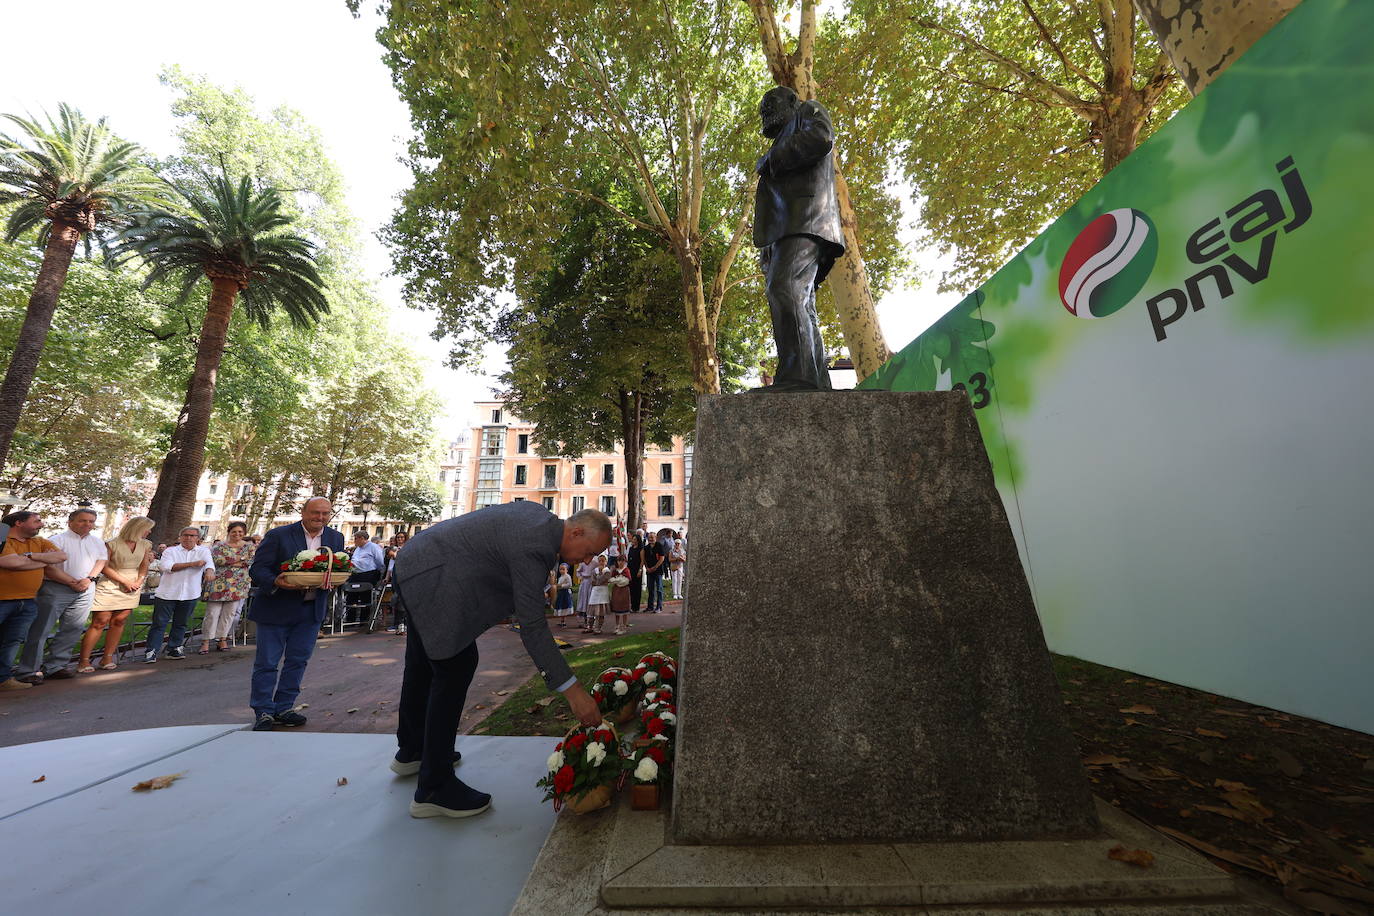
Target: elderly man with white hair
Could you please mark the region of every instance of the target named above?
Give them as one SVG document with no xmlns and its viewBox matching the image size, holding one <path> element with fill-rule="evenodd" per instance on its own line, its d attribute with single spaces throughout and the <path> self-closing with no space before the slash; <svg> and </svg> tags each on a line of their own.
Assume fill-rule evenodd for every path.
<svg viewBox="0 0 1374 916">
<path fill-rule="evenodd" d="M 155 593 L 154 613 L 147 640 L 144 662 L 157 662 L 169 621 L 172 629 L 167 636 L 167 658 L 176 660 L 185 658 L 184 645 L 189 619 L 206 586 L 216 575 L 211 549 L 200 543 L 201 533 L 199 528 L 187 525 L 179 534 L 179 543 L 165 549 L 159 561 L 162 575 Z"/>
<path fill-rule="evenodd" d="M 297 727 L 305 724 L 307 718 L 294 709 L 304 674 L 325 615 L 328 589 L 307 589 L 284 582 L 281 575 L 282 567 L 305 549 L 339 552 L 344 548 L 343 534 L 327 525 L 333 513 L 333 506 L 325 497 L 312 497 L 303 504 L 301 521 L 269 530 L 256 550 L 249 575 L 257 591 L 247 616 L 257 624 L 257 644 L 249 699 L 255 715 L 254 731 L 269 731 L 278 726 Z"/>
</svg>

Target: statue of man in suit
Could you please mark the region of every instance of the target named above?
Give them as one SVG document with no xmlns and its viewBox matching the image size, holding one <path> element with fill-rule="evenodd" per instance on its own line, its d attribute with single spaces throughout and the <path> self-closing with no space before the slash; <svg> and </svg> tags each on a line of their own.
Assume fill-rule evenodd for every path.
<svg viewBox="0 0 1374 916">
<path fill-rule="evenodd" d="M 831 390 L 815 306 L 815 292 L 835 262 L 845 251 L 834 182 L 833 131 L 828 112 L 815 100 L 800 102 L 793 89 L 778 86 L 764 95 L 759 107 L 763 135 L 773 140 L 770 150 L 758 160 L 753 243 L 759 248 L 778 355 L 777 373 L 769 391 Z"/>
</svg>

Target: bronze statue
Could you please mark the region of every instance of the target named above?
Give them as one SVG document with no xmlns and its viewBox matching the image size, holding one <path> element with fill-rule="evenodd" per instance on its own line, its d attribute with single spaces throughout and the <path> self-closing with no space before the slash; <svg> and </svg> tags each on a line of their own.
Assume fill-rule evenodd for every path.
<svg viewBox="0 0 1374 916">
<path fill-rule="evenodd" d="M 834 184 L 833 131 L 828 113 L 816 100 L 801 102 L 791 88 L 778 87 L 765 94 L 759 106 L 763 135 L 773 140 L 771 148 L 757 163 L 758 180 L 752 241 L 759 248 L 779 362 L 770 391 L 831 390 L 825 355 L 815 309 L 815 291 L 845 249 Z"/>
</svg>

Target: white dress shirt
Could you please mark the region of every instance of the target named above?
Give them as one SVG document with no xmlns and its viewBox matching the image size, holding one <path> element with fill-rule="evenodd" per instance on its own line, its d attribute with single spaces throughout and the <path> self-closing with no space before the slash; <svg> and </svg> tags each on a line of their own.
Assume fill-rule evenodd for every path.
<svg viewBox="0 0 1374 916">
<path fill-rule="evenodd" d="M 374 543 L 369 541 L 355 548 L 352 557 L 353 566 L 360 572 L 380 571 L 385 564 L 385 560 L 380 547 Z"/>
<path fill-rule="evenodd" d="M 62 565 L 62 569 L 75 580 L 90 577 L 95 566 L 99 561 L 108 559 L 108 549 L 101 539 L 91 534 L 81 536 L 69 528 L 61 531 L 49 538 L 50 542 L 66 553 L 68 558 Z"/>
<path fill-rule="evenodd" d="M 213 575 L 215 570 L 211 549 L 202 544 L 189 551 L 176 544 L 165 548 L 160 561 L 161 578 L 155 596 L 168 600 L 187 600 L 200 598 L 203 591 L 203 580 L 207 571 Z M 171 572 L 175 564 L 204 560 L 207 564 L 202 567 L 191 567 Z"/>
</svg>

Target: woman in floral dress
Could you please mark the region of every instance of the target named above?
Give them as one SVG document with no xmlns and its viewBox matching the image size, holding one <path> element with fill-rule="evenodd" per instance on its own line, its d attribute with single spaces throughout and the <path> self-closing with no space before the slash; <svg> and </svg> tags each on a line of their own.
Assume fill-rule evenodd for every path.
<svg viewBox="0 0 1374 916">
<path fill-rule="evenodd" d="M 248 571 L 254 552 L 254 545 L 245 539 L 247 528 L 245 522 L 231 522 L 227 529 L 228 539 L 215 545 L 211 550 L 217 575 L 209 586 L 206 611 L 202 625 L 202 643 L 199 654 L 208 654 L 211 640 L 217 640 L 217 651 L 228 651 L 227 642 L 244 600 L 251 586 Z"/>
</svg>

